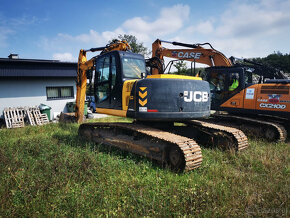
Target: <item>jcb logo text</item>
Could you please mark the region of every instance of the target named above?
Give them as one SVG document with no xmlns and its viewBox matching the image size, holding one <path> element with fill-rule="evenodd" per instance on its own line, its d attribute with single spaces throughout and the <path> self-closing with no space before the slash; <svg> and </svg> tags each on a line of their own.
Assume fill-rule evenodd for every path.
<svg viewBox="0 0 290 218">
<path fill-rule="evenodd" d="M 193 102 L 191 101 L 198 102 L 207 102 L 209 99 L 209 94 L 208 92 L 194 91 L 184 91 L 184 101 L 187 102 Z"/>
</svg>

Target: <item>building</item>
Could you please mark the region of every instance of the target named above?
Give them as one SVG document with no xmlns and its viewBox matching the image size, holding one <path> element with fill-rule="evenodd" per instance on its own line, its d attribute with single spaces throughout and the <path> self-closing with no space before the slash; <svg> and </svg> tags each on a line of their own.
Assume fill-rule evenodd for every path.
<svg viewBox="0 0 290 218">
<path fill-rule="evenodd" d="M 12 54 L 5 58 L 0 58 L 0 118 L 3 118 L 3 112 L 4 108 L 9 107 L 34 106 L 38 106 L 42 103 L 51 107 L 51 119 L 53 119 L 61 112 L 67 112 L 66 104 L 75 100 L 76 92 L 77 63 L 59 62 L 60 61 L 48 60 L 19 59 L 17 54 Z"/>
</svg>

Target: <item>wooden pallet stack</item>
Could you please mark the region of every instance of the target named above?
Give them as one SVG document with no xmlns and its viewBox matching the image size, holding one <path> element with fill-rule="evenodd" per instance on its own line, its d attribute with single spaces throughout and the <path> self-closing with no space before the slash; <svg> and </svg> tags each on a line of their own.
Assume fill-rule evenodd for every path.
<svg viewBox="0 0 290 218">
<path fill-rule="evenodd" d="M 49 123 L 49 118 L 48 120 L 47 114 L 41 114 L 41 113 L 38 107 L 18 107 L 16 108 L 5 108 L 3 113 L 4 113 L 5 122 L 7 128 L 17 128 L 24 127 L 25 125 L 25 121 L 30 125 L 43 125 Z"/>
<path fill-rule="evenodd" d="M 32 111 L 35 121 L 36 125 L 43 125 L 49 123 L 49 121 L 47 115 L 48 114 L 41 114 L 40 110 L 37 108 L 33 108 Z"/>
<path fill-rule="evenodd" d="M 9 128 L 17 128 L 24 127 L 24 115 L 25 117 L 24 110 L 21 108 L 5 108 L 4 111 L 3 111 L 6 124 L 6 127 Z"/>
</svg>

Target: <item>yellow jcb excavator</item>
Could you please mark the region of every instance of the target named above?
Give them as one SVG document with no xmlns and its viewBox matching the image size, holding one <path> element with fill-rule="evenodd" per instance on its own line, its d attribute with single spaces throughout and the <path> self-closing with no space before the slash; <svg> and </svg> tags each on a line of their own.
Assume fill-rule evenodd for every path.
<svg viewBox="0 0 290 218">
<path fill-rule="evenodd" d="M 242 150 L 248 145 L 246 136 L 239 130 L 196 120 L 205 118 L 210 115 L 210 92 L 209 83 L 198 77 L 159 74 L 155 75 L 147 75 L 144 56 L 130 52 L 130 47 L 126 41 L 119 41 L 103 47 L 86 50 L 80 50 L 78 65 L 77 94 L 76 105 L 76 116 L 79 123 L 83 122 L 83 112 L 87 80 L 94 80 L 94 93 L 97 113 L 133 118 L 135 122 L 129 123 L 82 123 L 79 128 L 79 135 L 86 139 L 120 148 L 162 162 L 174 169 L 188 171 L 199 167 L 202 162 L 201 147 L 196 143 L 218 146 L 225 149 Z M 101 53 L 88 61 L 86 57 L 86 52 L 94 52 L 101 51 Z M 147 65 L 154 65 L 154 61 L 148 60 Z M 175 125 L 177 121 L 182 124 Z"/>
<path fill-rule="evenodd" d="M 155 69 L 152 70 L 152 74 L 162 74 L 167 67 L 164 67 L 164 57 L 173 58 L 177 60 L 185 60 L 194 63 L 201 63 L 209 66 L 203 78 L 210 83 L 211 97 L 211 110 L 226 111 L 226 114 L 217 113 L 207 121 L 224 125 L 230 125 L 239 128 L 248 133 L 273 141 L 285 141 L 287 135 L 286 128 L 289 132 L 290 114 L 290 80 L 282 73 L 276 69 L 272 68 L 247 60 L 243 59 L 241 64 L 235 63 L 238 59 L 232 57 L 228 59 L 224 54 L 214 49 L 209 43 L 197 44 L 189 44 L 177 42 L 172 42 L 157 40 L 152 44 L 152 57 L 155 62 Z M 162 43 L 168 43 L 179 46 L 185 47 L 187 49 L 168 49 L 162 46 Z M 203 48 L 207 44 L 210 48 Z M 172 62 L 167 63 L 171 66 Z"/>
</svg>

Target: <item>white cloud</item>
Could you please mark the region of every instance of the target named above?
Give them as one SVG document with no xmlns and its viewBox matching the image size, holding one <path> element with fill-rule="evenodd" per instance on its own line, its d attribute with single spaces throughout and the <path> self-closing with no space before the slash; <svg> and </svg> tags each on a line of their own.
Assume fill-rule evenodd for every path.
<svg viewBox="0 0 290 218">
<path fill-rule="evenodd" d="M 40 44 L 46 51 L 59 54 L 68 53 L 77 55 L 80 48 L 87 49 L 93 47 L 103 46 L 109 42 L 112 38 L 116 38 L 120 34 L 131 34 L 137 37 L 137 39 L 150 49 L 151 44 L 155 39 L 160 38 L 168 41 L 172 40 L 190 43 L 209 42 L 217 49 L 229 56 L 234 55 L 238 57 L 251 57 L 264 56 L 274 51 L 289 52 L 289 45 L 286 51 L 282 44 L 290 41 L 288 37 L 290 33 L 290 0 L 258 0 L 254 1 L 246 0 L 235 0 L 225 6 L 224 10 L 221 14 L 204 16 L 202 20 L 198 20 L 194 13 L 190 14 L 190 7 L 187 5 L 178 4 L 171 7 L 162 8 L 156 19 L 141 16 L 128 19 L 121 23 L 118 28 L 101 32 L 92 29 L 87 33 L 76 35 L 71 35 L 64 33 L 60 33 L 52 38 L 43 38 Z M 78 60 L 75 57 L 74 61 Z"/>
<path fill-rule="evenodd" d="M 58 60 L 65 62 L 72 62 L 76 61 L 76 58 L 74 57 L 73 56 L 71 53 L 56 53 L 54 54 L 53 55 L 53 59 Z"/>
<path fill-rule="evenodd" d="M 154 21 L 149 21 L 148 22 L 146 18 L 136 17 L 125 21 L 122 27 L 130 32 L 133 32 L 149 36 L 155 35 L 156 36 L 161 36 L 175 32 L 182 28 L 185 20 L 187 20 L 189 16 L 190 10 L 189 6 L 180 4 L 169 8 L 164 8 L 162 9 L 159 17 Z"/>
<path fill-rule="evenodd" d="M 28 27 L 29 26 L 42 22 L 43 21 L 34 16 L 28 16 L 24 15 L 20 17 L 7 18 L 0 13 L 0 48 L 5 48 L 9 47 L 9 37 L 16 35 L 24 29 Z"/>
<path fill-rule="evenodd" d="M 9 36 L 10 36 L 15 32 L 11 29 L 6 27 L 1 27 L 0 25 L 0 33 L 1 31 L 0 38 L 0 48 L 4 48 L 8 46 L 7 40 Z"/>
<path fill-rule="evenodd" d="M 186 20 L 188 19 L 190 10 L 189 6 L 180 4 L 171 7 L 163 8 L 160 13 L 156 20 L 149 20 L 149 18 L 143 17 L 135 17 L 127 20 L 122 23 L 119 27 L 114 30 L 110 31 L 98 32 L 94 30 L 90 30 L 89 33 L 80 34 L 75 36 L 64 33 L 58 33 L 55 37 L 51 38 L 44 37 L 38 44 L 38 46 L 43 48 L 47 51 L 56 51 L 60 53 L 75 53 L 81 48 L 89 48 L 94 47 L 103 46 L 108 43 L 111 39 L 116 38 L 121 34 L 129 34 L 133 35 L 137 37 L 138 41 L 146 43 L 151 47 L 152 39 L 155 39 L 161 36 L 164 36 L 168 34 L 174 33 L 179 30 L 183 27 Z"/>
<path fill-rule="evenodd" d="M 261 1 L 252 3 L 245 3 L 242 1 L 238 0 L 233 2 L 221 17 L 221 25 L 217 29 L 217 35 L 221 37 L 225 37 L 229 36 L 241 38 L 242 37 L 247 37 L 259 35 L 271 35 L 281 31 L 285 29 L 288 30 L 290 29 L 290 16 L 289 12 L 290 8 L 290 1 L 282 1 L 278 0 L 266 1 Z"/>
<path fill-rule="evenodd" d="M 185 30 L 187 34 L 194 34 L 198 33 L 203 34 L 211 34 L 214 30 L 213 21 L 209 20 L 205 21 L 202 21 L 195 25 L 190 26 L 185 29 L 187 30 Z"/>
<path fill-rule="evenodd" d="M 13 18 L 12 18 L 8 21 L 10 26 L 15 26 L 15 27 L 31 25 L 38 23 L 41 23 L 42 21 L 36 17 L 35 16 L 31 16 L 23 15 L 24 16 Z"/>
<path fill-rule="evenodd" d="M 238 57 L 252 57 L 265 56 L 275 51 L 279 50 L 283 52 L 289 52 L 289 46 L 287 46 L 287 42 L 289 42 L 290 28 L 290 0 L 258 0 L 254 1 L 246 0 L 235 0 L 228 5 L 222 13 L 214 18 L 210 17 L 206 20 L 199 21 L 188 27 L 179 35 L 182 39 L 181 40 L 192 43 L 203 42 L 209 42 L 217 49 L 229 56 L 234 55 Z"/>
</svg>

